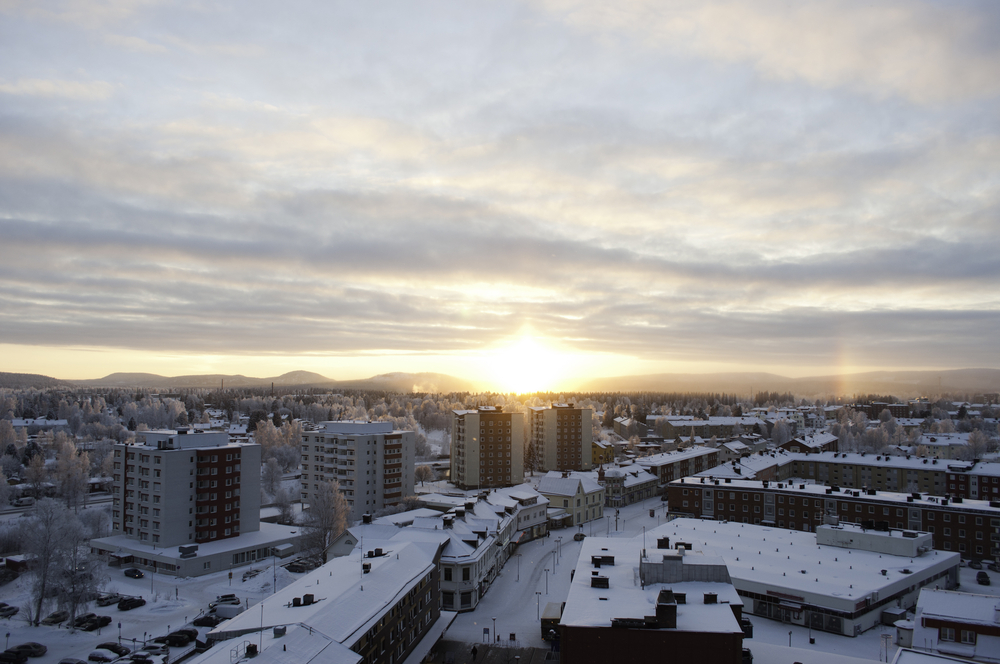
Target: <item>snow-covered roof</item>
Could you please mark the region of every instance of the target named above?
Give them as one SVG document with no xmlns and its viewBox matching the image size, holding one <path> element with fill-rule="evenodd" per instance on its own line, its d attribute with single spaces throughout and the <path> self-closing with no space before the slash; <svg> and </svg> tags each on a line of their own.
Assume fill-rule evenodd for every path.
<svg viewBox="0 0 1000 664">
<path fill-rule="evenodd" d="M 317 660 L 325 664 L 357 664 L 362 659 L 360 655 L 316 630 L 296 624 L 288 624 L 285 637 L 275 637 L 272 630 L 267 630 L 259 639 L 261 650 L 254 660 L 254 664 L 309 664 Z M 234 645 L 231 641 L 222 641 L 204 653 L 189 660 L 189 664 L 231 664 Z"/>
<path fill-rule="evenodd" d="M 547 475 L 541 478 L 537 486 L 537 490 L 540 494 L 566 496 L 575 496 L 581 488 L 584 494 L 590 494 L 604 490 L 589 473 L 570 473 L 568 477 L 563 477 L 563 474 L 557 471 L 550 471 Z"/>
<path fill-rule="evenodd" d="M 818 545 L 813 533 L 739 523 L 680 518 L 646 532 L 647 540 L 652 543 L 661 537 L 669 537 L 671 542 L 683 541 L 691 544 L 694 551 L 724 558 L 735 586 L 742 591 L 763 592 L 772 589 L 803 598 L 809 603 L 840 610 L 853 610 L 856 602 L 876 591 L 882 597 L 890 596 L 937 573 L 959 566 L 959 553 L 932 551 L 918 557 L 892 556 L 864 550 L 853 550 L 848 554 L 842 547 Z"/>
<path fill-rule="evenodd" d="M 211 634 L 225 639 L 279 625 L 302 624 L 319 631 L 337 642 L 350 646 L 389 610 L 399 598 L 421 582 L 435 567 L 439 544 L 423 542 L 386 540 L 382 544 L 383 556 L 363 558 L 359 547 L 347 556 L 335 558 L 257 605 L 253 611 L 247 611 L 218 626 Z M 312 594 L 315 602 L 306 606 L 293 606 L 292 599 Z M 362 573 L 362 562 L 370 564 L 370 573 Z M 365 540 L 365 548 L 379 544 Z"/>
<path fill-rule="evenodd" d="M 933 617 L 960 623 L 997 626 L 997 617 L 1000 613 L 1000 597 L 928 588 L 922 588 L 918 597 L 917 606 L 918 617 Z"/>
<path fill-rule="evenodd" d="M 645 466 L 655 466 L 666 465 L 718 452 L 715 448 L 699 446 L 695 446 L 684 450 L 668 452 L 652 455 L 638 459 L 636 463 Z"/>
<path fill-rule="evenodd" d="M 700 582 L 684 582 L 665 584 L 654 583 L 643 586 L 638 578 L 633 561 L 638 560 L 643 546 L 642 537 L 626 539 L 592 537 L 584 540 L 577 567 L 560 624 L 575 627 L 610 627 L 613 619 L 622 618 L 642 619 L 646 616 L 656 616 L 656 601 L 661 590 L 667 589 L 687 595 L 687 602 L 676 606 L 676 631 L 689 631 L 723 633 L 741 633 L 741 628 L 732 610 L 732 605 L 742 606 L 743 603 L 732 584 L 726 583 Z M 591 556 L 614 556 L 615 565 L 602 564 L 599 569 L 591 569 Z M 608 579 L 608 588 L 591 588 L 592 571 Z M 706 593 L 715 593 L 718 603 L 705 605 L 703 598 Z M 722 564 L 720 559 L 714 558 L 707 564 Z M 690 564 L 695 564 L 700 555 L 692 555 Z"/>
</svg>

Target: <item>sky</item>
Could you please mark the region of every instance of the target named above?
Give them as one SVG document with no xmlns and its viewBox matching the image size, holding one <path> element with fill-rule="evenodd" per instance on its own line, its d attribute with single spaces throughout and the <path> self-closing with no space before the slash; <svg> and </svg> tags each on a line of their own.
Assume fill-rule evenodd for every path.
<svg viewBox="0 0 1000 664">
<path fill-rule="evenodd" d="M 342 380 L 391 371 L 438 371 L 499 389 L 565 389 L 592 377 L 667 372 L 768 371 L 792 377 L 883 369 L 1000 368 L 996 342 L 1000 321 L 1000 6 L 997 2 L 693 2 L 536 0 L 532 2 L 209 2 L 0 0 L 0 370 L 82 379 L 116 372 L 277 374 L 304 369 Z"/>
</svg>

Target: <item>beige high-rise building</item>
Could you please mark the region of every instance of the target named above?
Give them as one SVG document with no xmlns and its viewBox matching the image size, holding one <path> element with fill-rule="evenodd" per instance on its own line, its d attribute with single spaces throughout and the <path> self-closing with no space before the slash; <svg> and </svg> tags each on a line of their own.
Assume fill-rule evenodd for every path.
<svg viewBox="0 0 1000 664">
<path fill-rule="evenodd" d="M 499 408 L 489 406 L 471 410 L 453 410 L 451 454 L 451 481 L 461 489 L 493 488 L 521 484 L 524 480 L 524 415 L 520 413 L 505 413 Z"/>
<path fill-rule="evenodd" d="M 302 438 L 302 465 L 301 495 L 304 502 L 311 503 L 322 482 L 337 480 L 350 510 L 349 522 L 361 520 L 363 515 L 394 505 L 414 493 L 415 435 L 412 431 L 394 430 L 391 422 L 326 421 L 305 432 Z"/>
<path fill-rule="evenodd" d="M 591 470 L 592 466 L 592 424 L 593 412 L 591 408 L 577 407 L 573 404 L 556 403 L 549 407 L 530 407 L 530 433 L 529 444 L 534 446 L 539 471 Z"/>
</svg>

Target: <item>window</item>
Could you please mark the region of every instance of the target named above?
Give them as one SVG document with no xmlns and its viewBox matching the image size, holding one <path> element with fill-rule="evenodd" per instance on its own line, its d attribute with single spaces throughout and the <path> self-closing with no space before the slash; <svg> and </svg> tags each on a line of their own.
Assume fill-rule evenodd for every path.
<svg viewBox="0 0 1000 664">
<path fill-rule="evenodd" d="M 961 630 L 961 642 L 965 644 L 976 645 L 976 632 L 969 630 Z"/>
<path fill-rule="evenodd" d="M 444 580 L 447 581 L 451 581 L 452 579 L 452 569 L 447 567 L 445 568 L 444 569 Z"/>
<path fill-rule="evenodd" d="M 462 570 L 463 581 L 469 581 L 470 579 L 470 568 L 465 566 Z"/>
<path fill-rule="evenodd" d="M 954 628 L 946 627 L 940 627 L 939 630 L 939 641 L 955 641 L 955 632 Z"/>
</svg>

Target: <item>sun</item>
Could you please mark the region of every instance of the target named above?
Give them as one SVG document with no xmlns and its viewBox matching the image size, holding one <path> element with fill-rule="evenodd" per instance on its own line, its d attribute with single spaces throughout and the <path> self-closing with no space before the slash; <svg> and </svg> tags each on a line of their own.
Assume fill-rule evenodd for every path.
<svg viewBox="0 0 1000 664">
<path fill-rule="evenodd" d="M 541 343 L 529 335 L 524 335 L 515 341 L 496 350 L 489 359 L 494 381 L 498 389 L 504 392 L 523 393 L 552 390 L 557 382 L 562 379 L 565 369 L 565 357 L 558 351 Z"/>
</svg>

